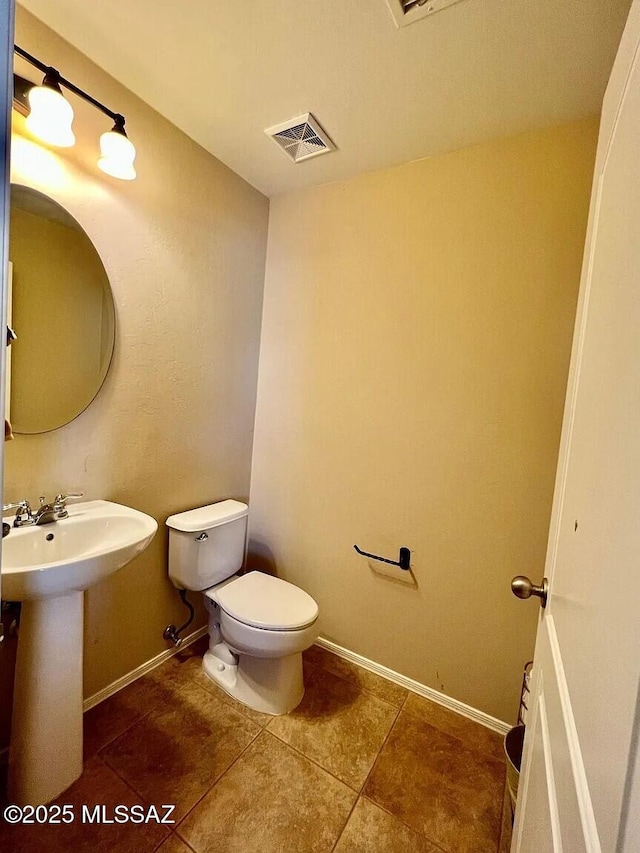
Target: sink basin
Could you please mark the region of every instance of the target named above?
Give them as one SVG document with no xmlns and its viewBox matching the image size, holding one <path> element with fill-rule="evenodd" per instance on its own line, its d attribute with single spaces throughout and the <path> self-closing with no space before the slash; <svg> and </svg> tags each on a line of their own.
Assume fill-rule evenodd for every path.
<svg viewBox="0 0 640 853">
<path fill-rule="evenodd" d="M 141 512 L 109 501 L 96 500 L 68 506 L 69 517 L 47 525 L 13 528 L 2 544 L 2 596 L 7 600 L 22 601 L 16 668 L 8 782 L 9 801 L 21 805 L 47 803 L 59 795 L 81 775 L 83 762 L 82 743 L 83 686 L 82 682 L 84 590 L 120 569 L 145 549 L 157 531 L 157 521 Z"/>
<path fill-rule="evenodd" d="M 145 549 L 157 531 L 157 521 L 146 514 L 122 505 L 100 500 L 96 500 L 68 506 L 69 517 L 51 524 L 13 528 L 2 544 L 2 595 L 5 600 L 23 601 L 56 596 L 73 591 L 82 591 L 125 565 Z"/>
</svg>

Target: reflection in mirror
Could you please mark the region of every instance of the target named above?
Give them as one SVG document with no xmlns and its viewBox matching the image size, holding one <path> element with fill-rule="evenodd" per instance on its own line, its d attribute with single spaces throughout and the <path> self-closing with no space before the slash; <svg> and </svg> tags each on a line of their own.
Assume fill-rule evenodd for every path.
<svg viewBox="0 0 640 853">
<path fill-rule="evenodd" d="M 106 271 L 92 242 L 76 220 L 59 204 L 40 192 L 23 186 L 11 185 L 10 253 L 11 273 L 11 316 L 8 322 L 18 336 L 11 346 L 10 402 L 8 411 L 14 432 L 31 434 L 53 430 L 73 420 L 92 402 L 106 377 L 113 351 L 115 336 L 115 309 Z"/>
</svg>

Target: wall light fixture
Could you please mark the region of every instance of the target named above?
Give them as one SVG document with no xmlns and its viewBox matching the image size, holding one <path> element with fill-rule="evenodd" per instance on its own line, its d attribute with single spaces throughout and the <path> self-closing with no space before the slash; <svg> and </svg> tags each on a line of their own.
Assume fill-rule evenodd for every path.
<svg viewBox="0 0 640 853">
<path fill-rule="evenodd" d="M 15 44 L 14 52 L 45 74 L 42 84 L 38 86 L 14 73 L 14 106 L 26 117 L 26 125 L 33 135 L 52 146 L 68 147 L 76 143 L 72 128 L 73 108 L 62 92 L 62 88 L 67 89 L 105 114 L 114 122 L 113 127 L 100 136 L 100 157 L 97 164 L 104 173 L 125 180 L 133 180 L 136 176 L 134 165 L 136 150 L 126 134 L 124 116 L 111 110 L 61 75 L 55 68 L 48 66 Z"/>
</svg>

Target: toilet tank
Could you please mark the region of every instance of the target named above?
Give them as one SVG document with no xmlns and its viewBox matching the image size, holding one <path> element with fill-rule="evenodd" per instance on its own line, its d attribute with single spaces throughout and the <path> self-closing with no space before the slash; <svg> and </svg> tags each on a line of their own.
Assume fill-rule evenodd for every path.
<svg viewBox="0 0 640 853">
<path fill-rule="evenodd" d="M 233 575 L 241 569 L 243 563 L 247 528 L 248 505 L 234 500 L 227 500 L 170 516 L 166 522 L 169 529 L 169 576 L 176 587 L 191 590 L 204 590 L 219 583 Z"/>
</svg>

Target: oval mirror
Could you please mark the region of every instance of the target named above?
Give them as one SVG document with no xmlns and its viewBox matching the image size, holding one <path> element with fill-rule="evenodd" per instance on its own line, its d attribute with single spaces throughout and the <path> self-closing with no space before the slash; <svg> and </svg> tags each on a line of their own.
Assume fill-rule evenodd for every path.
<svg viewBox="0 0 640 853">
<path fill-rule="evenodd" d="M 115 341 L 115 309 L 108 277 L 95 247 L 81 226 L 61 205 L 42 193 L 23 186 L 11 185 L 9 302 L 8 323 L 18 336 L 9 347 L 7 362 L 7 415 L 15 433 L 31 434 L 51 431 L 69 423 L 87 408 L 102 386 L 110 365 Z"/>
</svg>

